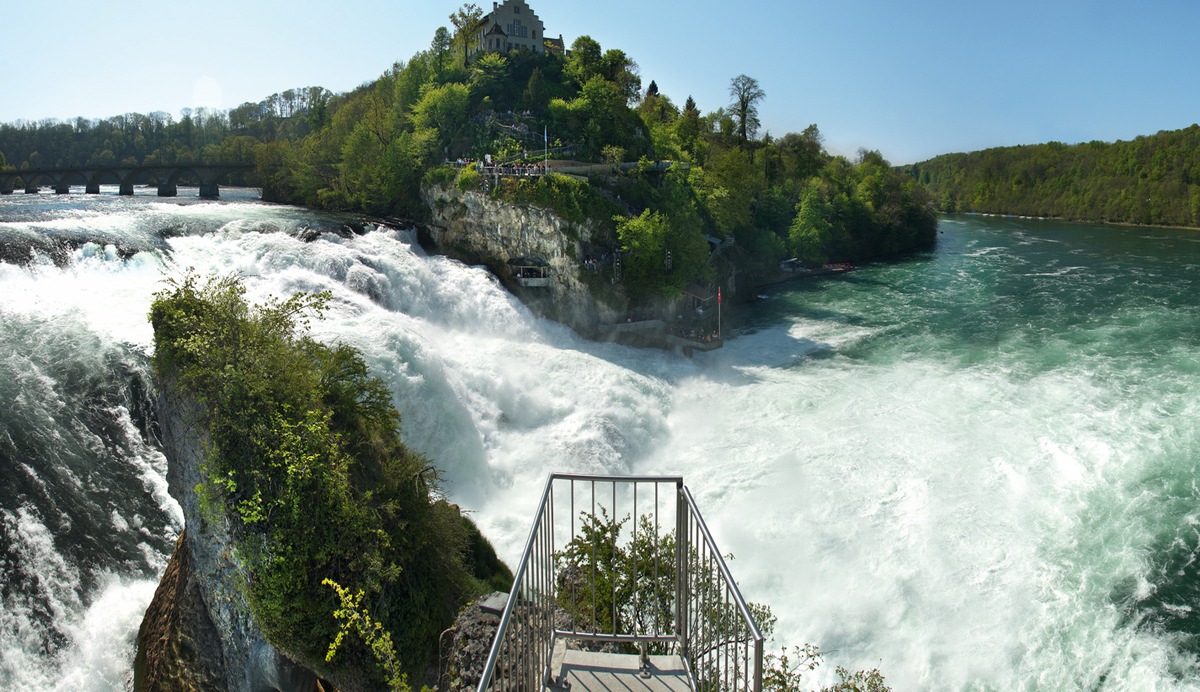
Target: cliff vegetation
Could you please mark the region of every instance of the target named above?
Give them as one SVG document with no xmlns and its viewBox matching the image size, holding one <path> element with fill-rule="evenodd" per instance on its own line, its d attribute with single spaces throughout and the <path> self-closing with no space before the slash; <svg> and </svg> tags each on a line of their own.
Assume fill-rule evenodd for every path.
<svg viewBox="0 0 1200 692">
<path fill-rule="evenodd" d="M 400 435 L 400 420 L 384 382 L 369 375 L 361 355 L 345 345 L 326 346 L 304 336 L 308 318 L 321 312 L 329 296 L 300 294 L 254 306 L 246 302 L 242 283 L 232 278 L 201 280 L 189 273 L 157 295 L 149 315 L 155 330 L 154 366 L 160 378 L 175 383 L 200 406 L 210 443 L 201 468 L 205 479 L 197 489 L 206 513 L 228 519 L 233 527 L 233 551 L 250 575 L 240 586 L 257 623 L 273 646 L 341 687 L 378 688 L 387 680 L 402 690 L 405 677 L 421 673 L 436 655 L 437 638 L 467 601 L 494 588 L 506 588 L 512 577 L 471 522 L 439 495 L 437 470 L 428 460 L 404 447 Z"/>
</svg>

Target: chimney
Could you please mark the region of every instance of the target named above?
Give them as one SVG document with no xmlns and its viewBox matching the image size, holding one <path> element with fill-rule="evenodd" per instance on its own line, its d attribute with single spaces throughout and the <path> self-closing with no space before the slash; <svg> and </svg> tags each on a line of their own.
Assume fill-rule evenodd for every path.
<svg viewBox="0 0 1200 692">
<path fill-rule="evenodd" d="M 494 10 L 498 9 L 499 2 L 498 4 L 498 2 L 494 0 L 493 4 L 493 8 Z"/>
</svg>

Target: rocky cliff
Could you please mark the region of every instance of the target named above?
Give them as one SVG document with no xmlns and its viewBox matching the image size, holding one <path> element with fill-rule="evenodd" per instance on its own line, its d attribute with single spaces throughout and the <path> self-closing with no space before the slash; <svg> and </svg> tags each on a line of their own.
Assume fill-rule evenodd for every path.
<svg viewBox="0 0 1200 692">
<path fill-rule="evenodd" d="M 160 382 L 159 413 L 164 450 L 168 460 L 169 491 L 183 508 L 185 527 L 139 631 L 137 660 L 135 664 L 135 690 L 221 689 L 254 692 L 273 690 L 307 692 L 318 688 L 315 674 L 287 658 L 266 641 L 238 587 L 247 575 L 233 553 L 229 522 L 215 519 L 203 512 L 196 489 L 203 479 L 201 468 L 206 440 L 201 410 L 169 382 Z"/>
<path fill-rule="evenodd" d="M 440 253 L 466 261 L 488 265 L 509 289 L 537 312 L 569 326 L 586 335 L 592 335 L 597 325 L 622 321 L 627 311 L 625 301 L 614 294 L 599 295 L 588 283 L 603 283 L 601 276 L 585 277 L 582 261 L 586 248 L 607 246 L 610 240 L 601 236 L 591 223 L 573 224 L 543 208 L 514 205 L 493 199 L 483 192 L 460 190 L 454 187 L 433 186 L 423 189 L 423 199 L 432 211 L 432 217 L 423 230 L 425 239 Z M 523 256 L 542 258 L 550 265 L 550 283 L 549 287 L 521 288 L 507 263 L 509 259 Z"/>
</svg>

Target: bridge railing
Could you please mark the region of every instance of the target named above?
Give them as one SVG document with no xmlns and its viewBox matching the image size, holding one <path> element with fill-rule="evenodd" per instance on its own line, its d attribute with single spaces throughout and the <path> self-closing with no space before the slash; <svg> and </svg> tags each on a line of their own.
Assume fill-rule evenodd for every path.
<svg viewBox="0 0 1200 692">
<path fill-rule="evenodd" d="M 548 478 L 478 690 L 537 690 L 556 683 L 552 662 L 556 647 L 571 641 L 573 646 L 634 654 L 678 655 L 683 661 L 695 690 L 761 690 L 763 637 L 681 476 L 603 476 L 554 473 Z"/>
</svg>

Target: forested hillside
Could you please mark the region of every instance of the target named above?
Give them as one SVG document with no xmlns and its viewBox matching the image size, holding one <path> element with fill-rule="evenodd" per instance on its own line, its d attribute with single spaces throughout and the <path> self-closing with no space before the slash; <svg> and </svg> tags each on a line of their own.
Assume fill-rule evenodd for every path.
<svg viewBox="0 0 1200 692">
<path fill-rule="evenodd" d="M 529 166 L 550 149 L 553 157 L 612 164 L 580 185 L 556 175 L 507 181 L 487 189 L 494 196 L 585 213 L 611 225 L 628 269 L 621 280 L 635 299 L 675 293 L 686 281 L 711 279 L 708 238 L 734 237 L 743 266 L 762 275 L 774 271 L 778 261 L 795 256 L 813 263 L 859 259 L 897 252 L 933 242 L 936 221 L 926 195 L 914 182 L 895 172 L 876 152 L 862 151 L 855 162 L 826 153 L 816 125 L 777 138 L 761 132 L 757 106 L 768 96 L 754 78 L 740 74 L 729 81 L 730 103 L 703 114 L 689 95 L 680 106 L 651 80 L 646 86 L 634 60 L 619 48 L 606 49 L 587 35 L 574 40 L 567 54 L 518 52 L 473 54 L 470 5 L 451 18 L 459 31 L 437 30 L 430 47 L 330 107 L 328 124 L 299 141 L 278 141 L 259 149 L 266 196 L 319 207 L 346 208 L 421 218 L 425 213 L 419 193 L 422 184 L 456 182 L 465 189 L 486 183 L 458 161 L 514 160 Z"/>
<path fill-rule="evenodd" d="M 930 191 L 941 210 L 1038 216 L 1123 223 L 1180 226 L 1200 226 L 1200 124 L 1188 128 L 1114 143 L 1090 142 L 1071 146 L 1055 142 L 1039 145 L 998 148 L 964 154 L 947 154 L 904 169 Z"/>
<path fill-rule="evenodd" d="M 778 137 L 761 131 L 757 107 L 768 96 L 754 78 L 743 74 L 729 79 L 729 103 L 703 113 L 689 95 L 680 103 L 643 79 L 632 56 L 582 35 L 566 53 L 514 51 L 504 55 L 477 51 L 472 41 L 483 13 L 470 3 L 449 17 L 454 30 L 438 27 L 429 46 L 349 94 L 332 95 L 320 88 L 295 89 L 225 112 L 187 111 L 179 121 L 164 113 L 126 115 L 98 121 L 20 123 L 0 127 L 0 150 L 17 170 L 68 165 L 240 161 L 254 158 L 264 198 L 315 207 L 421 219 L 429 216 L 420 193 L 423 185 L 456 183 L 463 189 L 477 187 L 498 198 L 537 204 L 585 216 L 610 228 L 614 247 L 630 269 L 621 280 L 634 302 L 675 294 L 689 281 L 708 282 L 714 271 L 708 255 L 714 240 L 737 246 L 729 255 L 751 276 L 772 274 L 780 261 L 794 256 L 811 263 L 860 260 L 926 245 L 934 240 L 936 219 L 925 191 L 873 152 L 862 150 L 854 161 L 827 153 L 816 125 Z M 464 163 L 487 159 L 531 166 L 550 150 L 554 159 L 605 164 L 573 180 L 555 174 L 489 182 Z"/>
</svg>

